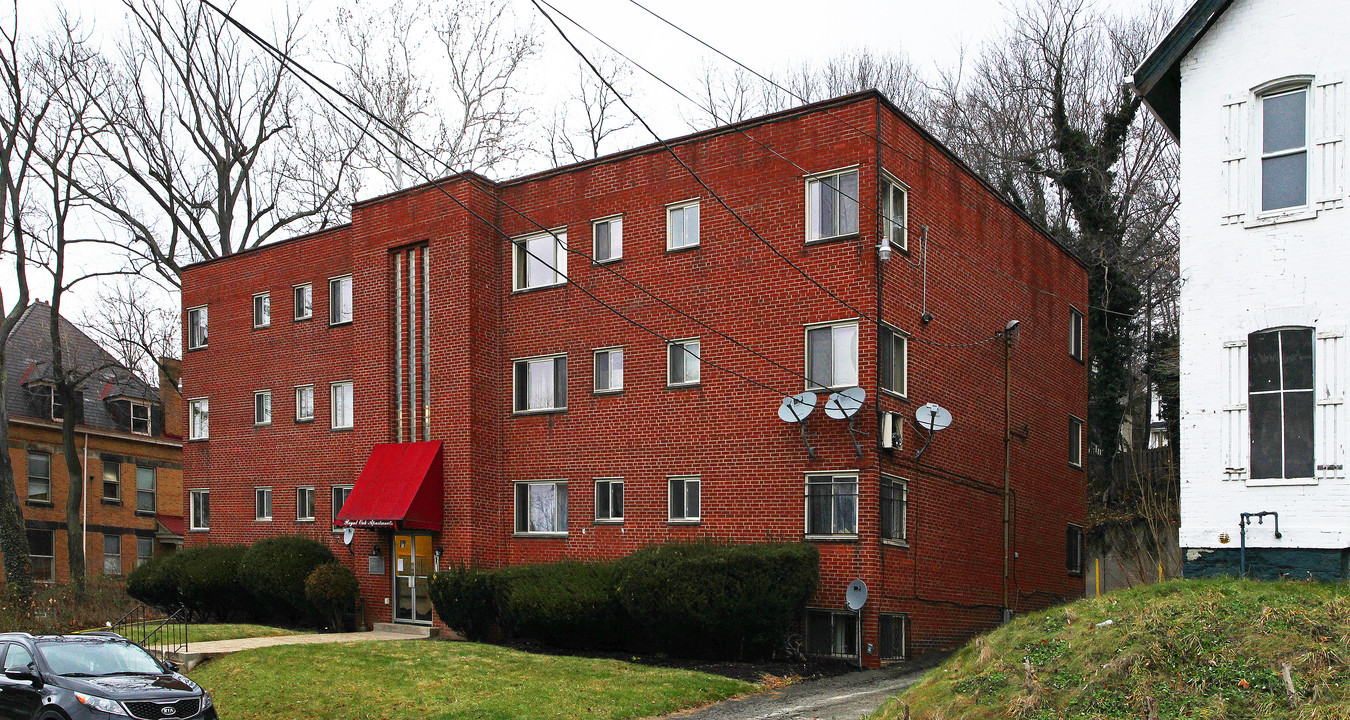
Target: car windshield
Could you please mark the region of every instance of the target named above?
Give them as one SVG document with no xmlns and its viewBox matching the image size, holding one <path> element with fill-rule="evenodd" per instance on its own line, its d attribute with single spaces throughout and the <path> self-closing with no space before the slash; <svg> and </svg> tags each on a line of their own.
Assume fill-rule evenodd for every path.
<svg viewBox="0 0 1350 720">
<path fill-rule="evenodd" d="M 126 642 L 88 641 L 38 642 L 38 650 L 51 671 L 59 675 L 90 676 L 149 674 L 159 675 L 165 672 L 152 656 L 138 646 Z"/>
</svg>

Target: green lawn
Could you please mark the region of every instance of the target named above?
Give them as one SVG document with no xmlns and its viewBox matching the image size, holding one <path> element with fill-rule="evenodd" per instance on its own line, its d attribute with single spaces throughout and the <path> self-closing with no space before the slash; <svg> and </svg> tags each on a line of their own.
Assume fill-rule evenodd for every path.
<svg viewBox="0 0 1350 720">
<path fill-rule="evenodd" d="M 271 647 L 237 653 L 208 662 L 191 673 L 193 678 L 213 693 L 220 715 L 235 720 L 290 718 L 361 720 L 444 720 L 462 718 L 479 720 L 547 718 L 638 718 L 661 714 L 758 690 L 758 686 L 714 675 L 638 665 L 612 660 L 534 654 L 478 643 L 411 640 Z"/>
<path fill-rule="evenodd" d="M 310 632 L 250 624 L 189 624 L 187 628 L 188 644 L 213 641 L 246 638 L 279 636 L 300 634 Z M 137 628 L 129 628 L 125 631 L 128 638 L 137 642 L 142 641 Z M 148 632 L 156 627 L 152 622 L 139 632 Z"/>
</svg>

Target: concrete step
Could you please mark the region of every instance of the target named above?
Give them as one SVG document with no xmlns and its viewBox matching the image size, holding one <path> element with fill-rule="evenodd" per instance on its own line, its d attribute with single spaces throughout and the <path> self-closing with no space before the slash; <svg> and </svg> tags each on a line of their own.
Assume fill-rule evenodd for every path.
<svg viewBox="0 0 1350 720">
<path fill-rule="evenodd" d="M 439 629 L 425 625 L 417 625 L 397 623 L 374 623 L 372 629 L 377 632 L 383 632 L 405 634 L 412 638 L 430 638 L 439 637 Z"/>
</svg>

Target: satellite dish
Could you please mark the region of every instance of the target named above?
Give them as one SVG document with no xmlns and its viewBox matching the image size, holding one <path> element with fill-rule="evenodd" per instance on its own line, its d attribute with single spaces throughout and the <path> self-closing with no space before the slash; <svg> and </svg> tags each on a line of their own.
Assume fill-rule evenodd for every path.
<svg viewBox="0 0 1350 720">
<path fill-rule="evenodd" d="M 864 581 L 860 579 L 856 579 L 849 584 L 846 593 L 846 605 L 850 610 L 857 611 L 863 607 L 868 597 L 868 588 Z"/>
<path fill-rule="evenodd" d="M 347 527 L 342 530 L 342 541 L 344 545 L 350 546 L 354 537 L 354 528 L 351 527 Z"/>
<path fill-rule="evenodd" d="M 828 416 L 835 419 L 846 419 L 858 412 L 866 398 L 866 391 L 860 387 L 853 387 L 842 391 L 830 394 L 825 405 L 825 411 Z"/>
<path fill-rule="evenodd" d="M 935 403 L 927 403 L 916 410 L 915 414 L 916 420 L 920 426 L 932 432 L 944 429 L 950 426 L 952 419 L 950 412 Z"/>
<path fill-rule="evenodd" d="M 800 422 L 806 419 L 815 408 L 817 400 L 817 394 L 807 391 L 791 397 L 787 397 L 783 399 L 777 415 L 785 422 Z"/>
</svg>

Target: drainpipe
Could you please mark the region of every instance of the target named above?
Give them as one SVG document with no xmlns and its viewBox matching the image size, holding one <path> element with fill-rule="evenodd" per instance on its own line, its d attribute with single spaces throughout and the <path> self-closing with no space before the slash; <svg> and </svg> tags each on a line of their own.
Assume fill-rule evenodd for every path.
<svg viewBox="0 0 1350 720">
<path fill-rule="evenodd" d="M 1255 513 L 1240 513 L 1240 519 L 1239 523 L 1240 531 L 1240 578 L 1245 579 L 1246 575 L 1245 559 L 1246 549 L 1246 528 L 1250 523 L 1253 517 L 1257 518 L 1258 524 L 1262 524 L 1265 516 L 1274 516 L 1274 524 L 1275 528 L 1274 537 L 1278 539 L 1282 538 L 1278 525 L 1278 511 L 1263 511 Z"/>
<path fill-rule="evenodd" d="M 82 481 L 84 488 L 82 495 L 81 519 L 82 533 L 81 541 L 85 557 L 85 574 L 88 575 L 88 569 L 89 565 L 87 556 L 88 552 L 87 539 L 87 513 L 89 489 L 88 484 L 89 475 L 88 456 L 88 443 L 89 437 L 88 432 L 84 432 L 84 437 L 83 460 L 81 471 L 85 477 Z"/>
<path fill-rule="evenodd" d="M 1015 335 L 1020 324 L 1018 320 L 1011 320 L 1005 327 L 1003 332 L 1005 381 L 1004 426 L 1003 438 L 1004 444 L 1003 535 L 1002 619 L 1005 623 L 1011 619 L 1012 607 L 1009 588 L 1011 567 L 1011 411 L 1011 358 Z"/>
</svg>

